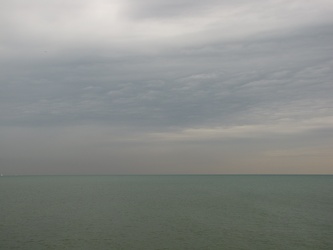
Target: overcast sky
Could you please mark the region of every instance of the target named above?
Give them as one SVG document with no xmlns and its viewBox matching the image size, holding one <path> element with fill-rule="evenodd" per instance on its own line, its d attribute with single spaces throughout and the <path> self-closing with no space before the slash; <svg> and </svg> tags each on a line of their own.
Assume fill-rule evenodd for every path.
<svg viewBox="0 0 333 250">
<path fill-rule="evenodd" d="M 228 174 L 232 173 L 333 174 L 333 4 L 332 0 L 141 0 L 0 0 L 0 172 L 4 174 Z"/>
</svg>

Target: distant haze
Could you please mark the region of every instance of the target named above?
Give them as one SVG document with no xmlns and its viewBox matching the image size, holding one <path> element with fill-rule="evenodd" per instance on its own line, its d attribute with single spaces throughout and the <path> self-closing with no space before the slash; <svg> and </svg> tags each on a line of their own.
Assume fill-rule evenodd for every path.
<svg viewBox="0 0 333 250">
<path fill-rule="evenodd" d="M 325 0 L 310 1 L 260 0 L 249 1 L 219 0 L 194 1 L 186 0 L 100 0 L 46 1 L 0 0 L 0 172 L 4 174 L 243 174 L 333 174 L 333 1 Z"/>
</svg>

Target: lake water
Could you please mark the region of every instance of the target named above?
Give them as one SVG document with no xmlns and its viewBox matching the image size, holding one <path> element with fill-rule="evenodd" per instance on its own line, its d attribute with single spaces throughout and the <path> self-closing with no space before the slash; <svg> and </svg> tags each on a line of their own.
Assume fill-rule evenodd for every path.
<svg viewBox="0 0 333 250">
<path fill-rule="evenodd" d="M 146 249 L 177 249 L 274 250 L 310 250 L 333 249 L 333 176 L 305 176 L 243 175 L 177 175 L 173 176 L 8 176 L 0 177 L 0 249 Z"/>
</svg>

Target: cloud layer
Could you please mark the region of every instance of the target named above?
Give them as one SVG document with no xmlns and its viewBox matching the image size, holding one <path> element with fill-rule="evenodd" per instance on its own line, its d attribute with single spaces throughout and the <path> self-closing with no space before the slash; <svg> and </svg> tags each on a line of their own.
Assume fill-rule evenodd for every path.
<svg viewBox="0 0 333 250">
<path fill-rule="evenodd" d="M 3 168 L 10 173 L 152 173 L 333 173 L 332 159 L 327 153 L 333 145 L 328 139 L 333 133 L 333 69 L 333 31 L 333 3 L 323 0 L 314 2 L 294 1 L 207 1 L 203 2 L 183 1 L 57 1 L 17 1 L 2 1 L 1 16 L 0 65 L 0 132 Z M 301 152 L 315 152 L 306 158 Z M 286 156 L 278 159 L 279 152 Z M 281 169 L 281 163 L 287 166 Z"/>
</svg>

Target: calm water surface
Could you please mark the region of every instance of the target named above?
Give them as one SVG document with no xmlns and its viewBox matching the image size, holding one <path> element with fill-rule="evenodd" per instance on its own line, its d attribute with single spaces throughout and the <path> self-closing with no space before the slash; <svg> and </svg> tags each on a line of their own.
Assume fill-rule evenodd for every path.
<svg viewBox="0 0 333 250">
<path fill-rule="evenodd" d="M 280 249 L 285 250 L 310 250 L 333 249 L 333 176 L 237 176 L 217 175 L 215 176 L 42 176 L 0 177 L 0 249 L 157 249 L 212 249 L 239 250 L 243 249 L 264 250 Z"/>
</svg>

